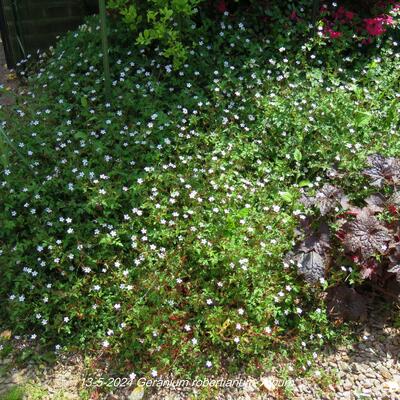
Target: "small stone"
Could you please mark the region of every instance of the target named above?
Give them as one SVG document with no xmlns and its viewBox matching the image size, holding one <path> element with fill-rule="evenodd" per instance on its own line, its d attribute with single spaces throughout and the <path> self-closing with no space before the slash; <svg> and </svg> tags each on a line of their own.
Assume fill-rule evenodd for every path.
<svg viewBox="0 0 400 400">
<path fill-rule="evenodd" d="M 372 379 L 376 378 L 376 373 L 372 370 L 368 369 L 370 370 L 368 370 L 365 372 L 365 376 L 368 378 L 372 378 Z"/>
<path fill-rule="evenodd" d="M 339 370 L 338 374 L 337 372 L 337 376 L 341 381 L 345 380 L 348 375 L 348 373 L 341 370 Z"/>
<path fill-rule="evenodd" d="M 388 369 L 384 366 L 382 365 L 381 367 L 380 365 L 378 369 L 380 373 L 384 378 L 389 380 L 392 379 L 392 375 Z"/>
<path fill-rule="evenodd" d="M 341 385 L 346 391 L 352 389 L 353 385 L 353 383 L 349 380 L 348 379 L 346 380 L 345 381 L 341 383 Z"/>
<path fill-rule="evenodd" d="M 16 384 L 22 384 L 26 382 L 27 378 L 27 372 L 24 368 L 23 370 L 18 371 L 11 375 L 11 381 Z"/>
<path fill-rule="evenodd" d="M 350 371 L 350 366 L 344 362 L 342 361 L 338 361 L 337 365 L 338 365 L 339 370 L 344 371 L 342 372 L 346 372 Z"/>
</svg>

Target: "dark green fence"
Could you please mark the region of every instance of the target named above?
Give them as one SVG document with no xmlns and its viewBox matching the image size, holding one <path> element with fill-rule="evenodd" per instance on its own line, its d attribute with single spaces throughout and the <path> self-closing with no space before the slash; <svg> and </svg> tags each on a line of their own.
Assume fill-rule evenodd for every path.
<svg viewBox="0 0 400 400">
<path fill-rule="evenodd" d="M 86 15 L 96 12 L 96 1 L 90 0 L 0 0 L 0 26 L 5 49 L 7 62 L 10 67 L 15 67 L 16 63 L 27 55 L 36 53 L 38 49 L 44 50 L 50 45 L 54 43 L 56 36 L 75 28 L 81 23 Z"/>
</svg>

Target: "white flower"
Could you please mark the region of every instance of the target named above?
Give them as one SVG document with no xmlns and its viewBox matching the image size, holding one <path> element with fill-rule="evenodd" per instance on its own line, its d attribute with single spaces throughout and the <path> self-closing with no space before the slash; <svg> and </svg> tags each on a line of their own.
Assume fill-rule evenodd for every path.
<svg viewBox="0 0 400 400">
<path fill-rule="evenodd" d="M 136 374 L 133 372 L 130 374 L 129 375 L 130 380 L 134 380 L 136 378 Z"/>
<path fill-rule="evenodd" d="M 212 362 L 208 360 L 207 362 L 206 360 L 206 366 L 207 368 L 211 368 L 212 366 Z"/>
</svg>

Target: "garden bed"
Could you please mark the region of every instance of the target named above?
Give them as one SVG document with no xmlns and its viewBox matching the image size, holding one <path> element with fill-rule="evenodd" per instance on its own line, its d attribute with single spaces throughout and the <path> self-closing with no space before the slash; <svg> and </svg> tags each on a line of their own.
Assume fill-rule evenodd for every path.
<svg viewBox="0 0 400 400">
<path fill-rule="evenodd" d="M 341 216 L 349 203 L 357 207 L 376 190 L 364 172 L 374 153 L 391 162 L 400 154 L 399 118 L 400 64 L 396 11 L 391 12 L 392 24 L 371 43 L 354 43 L 320 29 L 317 35 L 309 23 L 284 13 L 272 32 L 264 31 L 261 18 L 239 18 L 226 12 L 191 27 L 189 57 L 179 67 L 158 47 L 133 45 L 129 29 L 112 18 L 109 38 L 113 96 L 105 99 L 98 20 L 94 17 L 66 36 L 35 63 L 23 62 L 29 92 L 17 98 L 15 106 L 0 109 L 2 162 L 0 189 L 0 263 L 1 330 L 5 332 L 0 349 L 2 356 L 16 355 L 10 338 L 25 344 L 16 352 L 21 360 L 54 360 L 73 351 L 88 356 L 93 369 L 131 379 L 135 385 L 140 377 L 175 376 L 190 379 L 245 373 L 258 378 L 278 365 L 293 365 L 293 370 L 281 369 L 279 378 L 313 374 L 326 347 L 343 344 L 351 337 L 354 321 L 327 306 L 327 293 L 339 285 L 361 296 L 360 286 L 367 277 L 355 254 L 359 248 L 348 248 L 316 274 L 317 279 L 304 279 L 304 271 L 286 257 L 296 248 L 300 224 L 321 212 L 317 203 L 307 205 L 303 198 L 318 195 L 336 178 L 348 202 L 335 201 L 328 211 Z M 399 214 L 396 203 L 388 216 L 383 207 L 378 218 L 388 224 L 398 224 Z M 391 324 L 398 324 L 398 304 L 383 296 L 394 314 Z M 378 261 L 390 255 L 375 247 L 370 255 Z M 333 216 L 328 222 L 331 236 L 339 232 Z M 399 189 L 392 176 L 384 176 L 393 192 Z M 389 242 L 395 246 L 400 239 L 392 235 Z M 397 273 L 387 271 L 387 263 L 385 269 L 395 283 Z M 307 242 L 304 248 L 320 253 Z"/>
</svg>

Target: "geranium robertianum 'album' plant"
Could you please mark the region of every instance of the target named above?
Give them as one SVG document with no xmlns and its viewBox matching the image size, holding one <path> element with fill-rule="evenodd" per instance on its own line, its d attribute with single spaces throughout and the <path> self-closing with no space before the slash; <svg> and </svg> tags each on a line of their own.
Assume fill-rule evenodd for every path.
<svg viewBox="0 0 400 400">
<path fill-rule="evenodd" d="M 133 43 L 130 29 L 111 17 L 109 35 L 112 84 L 112 101 L 105 101 L 98 18 L 90 18 L 77 30 L 66 35 L 32 66 L 27 67 L 27 86 L 13 107 L 0 109 L 3 153 L 0 175 L 0 322 L 21 345 L 18 351 L 25 360 L 39 352 L 49 357 L 74 349 L 96 356 L 100 365 L 110 365 L 126 376 L 161 376 L 171 371 L 181 378 L 236 371 L 244 367 L 253 372 L 276 365 L 294 364 L 306 372 L 323 347 L 345 336 L 347 328 L 330 323 L 324 289 L 345 280 L 357 282 L 354 266 L 372 260 L 382 244 L 394 243 L 392 206 L 365 218 L 378 233 L 361 249 L 355 239 L 364 223 L 363 214 L 344 214 L 339 220 L 347 222 L 334 230 L 321 225 L 316 239 L 304 245 L 319 276 L 324 257 L 332 251 L 333 239 L 352 256 L 362 257 L 327 278 L 320 287 L 298 278 L 297 269 L 285 264 L 285 256 L 295 245 L 298 220 L 308 221 L 308 212 L 298 200 L 305 191 L 323 188 L 316 201 L 326 219 L 332 212 L 331 201 L 339 206 L 345 192 L 351 199 L 371 190 L 359 176 L 369 154 L 380 153 L 387 162 L 400 154 L 399 121 L 399 46 L 396 19 L 371 46 L 360 47 L 352 41 L 338 43 L 314 33 L 307 8 L 297 10 L 298 21 L 290 18 L 293 9 L 281 10 L 273 25 L 265 24 L 264 15 L 233 15 L 227 10 L 189 25 L 187 60 L 176 66 L 157 40 L 147 47 Z M 333 163 L 344 174 L 339 188 L 326 177 Z M 392 253 L 381 253 L 390 265 L 382 265 L 383 274 L 393 274 Z M 0 344 L 2 354 L 12 350 L 8 342 Z M 371 273 L 382 267 L 371 265 Z M 18 67 L 30 64 L 26 59 Z M 347 291 L 345 297 L 356 297 Z"/>
</svg>

